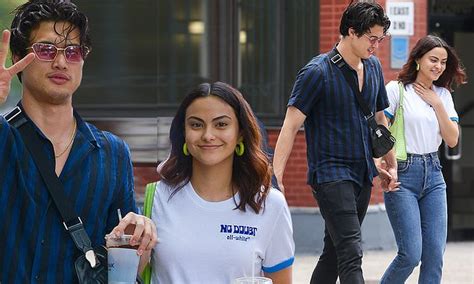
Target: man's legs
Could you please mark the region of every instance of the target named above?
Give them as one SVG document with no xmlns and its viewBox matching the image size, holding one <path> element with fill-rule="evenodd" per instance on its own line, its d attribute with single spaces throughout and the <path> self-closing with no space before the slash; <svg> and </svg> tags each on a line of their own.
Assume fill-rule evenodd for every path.
<svg viewBox="0 0 474 284">
<path fill-rule="evenodd" d="M 320 283 L 335 283 L 338 275 L 339 275 L 341 283 L 364 283 L 361 267 L 362 257 L 360 226 L 365 216 L 370 199 L 371 187 L 361 189 L 356 183 L 349 181 L 338 181 L 319 185 L 313 192 L 318 202 L 322 215 L 325 220 L 325 228 L 324 247 L 323 252 L 313 273 L 311 280 L 311 284 Z"/>
<path fill-rule="evenodd" d="M 336 252 L 332 241 L 329 234 L 327 227 L 325 227 L 324 246 L 323 251 L 319 258 L 318 262 L 313 272 L 311 279 L 311 284 L 322 283 L 335 283 L 337 279 L 338 275 L 337 268 L 337 261 Z"/>
</svg>

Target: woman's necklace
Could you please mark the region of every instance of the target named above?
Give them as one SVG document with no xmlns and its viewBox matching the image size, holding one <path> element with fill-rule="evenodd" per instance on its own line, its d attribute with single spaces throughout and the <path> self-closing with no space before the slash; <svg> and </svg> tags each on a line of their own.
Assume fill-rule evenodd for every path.
<svg viewBox="0 0 474 284">
<path fill-rule="evenodd" d="M 77 128 L 77 124 L 75 118 L 74 119 L 74 127 L 71 135 L 70 140 L 68 144 L 62 152 L 56 155 L 55 153 L 55 158 L 59 158 L 61 156 L 71 147 L 72 143 L 73 143 Z"/>
</svg>

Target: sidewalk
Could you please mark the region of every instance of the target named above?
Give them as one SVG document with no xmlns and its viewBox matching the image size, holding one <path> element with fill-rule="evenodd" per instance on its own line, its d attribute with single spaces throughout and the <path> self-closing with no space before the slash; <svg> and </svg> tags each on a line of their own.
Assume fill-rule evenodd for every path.
<svg viewBox="0 0 474 284">
<path fill-rule="evenodd" d="M 442 284 L 474 284 L 474 242 L 453 242 L 448 243 L 444 257 L 444 263 Z M 378 283 L 386 268 L 390 263 L 397 252 L 393 250 L 378 251 L 374 250 L 364 251 L 363 265 L 364 277 L 367 283 Z M 319 255 L 309 254 L 297 254 L 293 268 L 293 284 L 308 284 L 313 270 Z M 406 283 L 411 284 L 417 283 L 419 271 L 419 265 L 414 271 Z"/>
</svg>

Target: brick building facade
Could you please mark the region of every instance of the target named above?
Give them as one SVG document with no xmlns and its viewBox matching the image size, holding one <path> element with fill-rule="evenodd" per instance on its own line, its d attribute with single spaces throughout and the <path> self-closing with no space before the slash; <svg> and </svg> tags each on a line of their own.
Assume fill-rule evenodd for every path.
<svg viewBox="0 0 474 284">
<path fill-rule="evenodd" d="M 300 130 L 296 138 L 292 152 L 288 161 L 284 177 L 287 201 L 291 207 L 315 207 L 316 205 L 309 186 L 306 183 L 307 164 L 306 157 L 306 144 L 303 130 Z M 341 14 L 350 2 L 349 0 L 320 0 L 320 25 L 319 29 L 320 33 L 319 37 L 320 41 L 320 52 L 326 52 L 330 50 L 338 40 L 339 36 L 339 25 Z M 414 2 L 415 19 L 414 28 L 414 36 L 411 36 L 409 42 L 409 49 L 411 49 L 419 38 L 427 34 L 428 29 L 427 24 L 428 0 L 423 0 L 409 1 L 399 0 L 396 2 Z M 134 166 L 135 176 L 135 187 L 139 198 L 143 194 L 144 186 L 148 182 L 157 180 L 156 165 L 142 164 L 138 164 Z M 397 74 L 398 70 L 390 68 L 390 41 L 384 41 L 377 52 L 382 64 L 386 82 L 395 79 Z M 377 178 L 374 182 L 374 189 L 372 195 L 371 204 L 383 203 L 383 196 Z M 279 129 L 268 129 L 270 145 L 274 148 L 279 133 Z M 387 0 L 382 0 L 378 3 L 385 7 Z M 296 76 L 298 70 L 294 70 Z"/>
</svg>

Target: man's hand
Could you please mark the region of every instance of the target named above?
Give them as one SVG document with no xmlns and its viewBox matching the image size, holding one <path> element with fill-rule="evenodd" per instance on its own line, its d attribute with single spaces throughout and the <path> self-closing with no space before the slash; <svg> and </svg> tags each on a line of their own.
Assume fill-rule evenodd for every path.
<svg viewBox="0 0 474 284">
<path fill-rule="evenodd" d="M 145 252 L 151 251 L 155 246 L 158 241 L 157 232 L 155 225 L 152 220 L 144 216 L 140 215 L 130 212 L 124 217 L 116 227 L 112 230 L 110 234 L 113 234 L 118 237 L 125 233 L 133 235 L 130 241 L 130 245 L 139 245 L 137 252 L 137 254 L 141 256 Z"/>
<path fill-rule="evenodd" d="M 399 188 L 400 182 L 398 182 L 398 178 L 397 169 L 392 167 L 387 169 L 388 172 L 391 177 L 389 180 L 386 180 L 382 182 L 382 187 L 386 193 L 387 192 L 395 191 L 399 190 Z"/>
<path fill-rule="evenodd" d="M 382 191 L 387 192 L 395 191 L 399 190 L 398 186 L 400 185 L 400 182 L 398 182 L 397 165 L 395 159 L 395 164 L 392 163 L 394 162 L 389 163 L 382 159 L 375 159 L 375 164 L 379 173 L 379 177 L 381 181 Z"/>
<path fill-rule="evenodd" d="M 284 122 L 277 140 L 273 158 L 273 167 L 274 173 L 278 183 L 278 185 L 282 193 L 285 194 L 285 189 L 283 183 L 283 178 L 285 167 L 291 153 L 294 141 L 298 131 L 306 119 L 306 115 L 299 110 L 295 107 L 289 106 L 287 110 Z"/>
<path fill-rule="evenodd" d="M 34 53 L 30 53 L 10 67 L 8 68 L 5 67 L 6 59 L 8 54 L 9 48 L 10 35 L 10 31 L 4 30 L 2 34 L 2 40 L 0 48 L 0 105 L 4 103 L 6 100 L 10 91 L 10 87 L 12 78 L 18 73 L 22 71 L 33 61 L 35 57 Z"/>
</svg>

